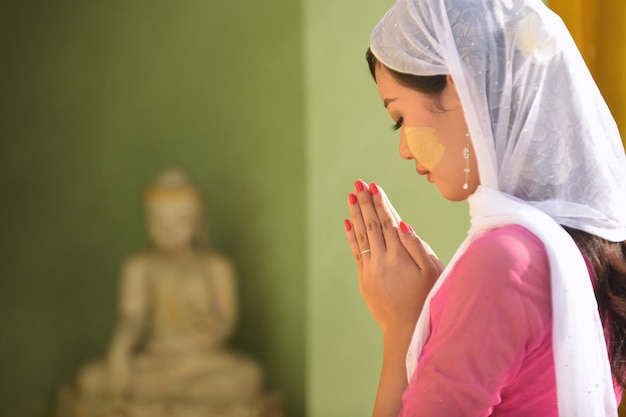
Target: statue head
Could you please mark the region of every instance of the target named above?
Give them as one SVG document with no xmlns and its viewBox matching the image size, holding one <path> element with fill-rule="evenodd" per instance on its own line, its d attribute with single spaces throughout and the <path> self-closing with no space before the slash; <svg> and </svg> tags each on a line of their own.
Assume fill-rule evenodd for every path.
<svg viewBox="0 0 626 417">
<path fill-rule="evenodd" d="M 177 252 L 207 245 L 208 238 L 206 229 L 207 223 L 207 210 L 201 190 L 192 182 L 187 174 L 181 168 L 170 168 L 163 171 L 145 191 L 143 201 L 147 226 L 147 231 L 151 242 L 157 249 L 167 252 Z"/>
</svg>

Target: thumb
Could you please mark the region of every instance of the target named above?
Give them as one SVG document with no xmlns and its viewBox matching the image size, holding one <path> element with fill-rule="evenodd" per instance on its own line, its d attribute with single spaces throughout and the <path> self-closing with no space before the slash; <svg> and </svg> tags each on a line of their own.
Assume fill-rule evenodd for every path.
<svg viewBox="0 0 626 417">
<path fill-rule="evenodd" d="M 409 254 L 425 276 L 434 279 L 438 277 L 445 267 L 443 265 L 439 260 L 429 244 L 421 239 L 415 232 L 411 226 L 403 221 L 399 222 L 399 237 L 401 242 Z"/>
</svg>

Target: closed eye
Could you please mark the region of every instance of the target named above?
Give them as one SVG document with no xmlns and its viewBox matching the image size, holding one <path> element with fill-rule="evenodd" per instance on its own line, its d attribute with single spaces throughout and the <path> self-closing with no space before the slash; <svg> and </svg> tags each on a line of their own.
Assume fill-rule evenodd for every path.
<svg viewBox="0 0 626 417">
<path fill-rule="evenodd" d="M 394 125 L 392 125 L 392 129 L 395 131 L 399 130 L 402 127 L 403 123 L 403 117 L 400 117 Z"/>
</svg>

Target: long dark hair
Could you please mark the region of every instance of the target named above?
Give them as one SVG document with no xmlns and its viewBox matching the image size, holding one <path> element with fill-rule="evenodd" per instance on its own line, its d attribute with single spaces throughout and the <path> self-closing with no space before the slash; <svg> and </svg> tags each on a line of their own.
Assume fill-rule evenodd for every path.
<svg viewBox="0 0 626 417">
<path fill-rule="evenodd" d="M 626 245 L 626 241 L 614 243 L 582 231 L 564 227 L 576 243 L 579 249 L 593 268 L 595 274 L 594 290 L 602 323 L 608 338 L 608 351 L 613 375 L 622 388 L 626 388 Z M 436 98 L 440 95 L 446 84 L 446 75 L 421 76 L 398 72 L 385 66 L 386 70 L 399 84 Z M 376 81 L 375 73 L 377 66 L 382 65 L 369 48 L 366 53 L 366 58 L 372 78 Z"/>
<path fill-rule="evenodd" d="M 626 387 L 626 346 L 625 342 L 626 334 L 626 241 L 616 243 L 605 240 L 597 236 L 575 229 L 565 227 L 595 272 L 594 290 L 602 323 L 608 338 L 609 357 L 611 364 L 611 369 L 615 378 L 622 387 Z"/>
<path fill-rule="evenodd" d="M 435 98 L 439 96 L 446 85 L 446 75 L 421 76 L 404 73 L 393 70 L 389 68 L 385 67 L 386 69 L 398 83 L 406 87 L 411 88 Z M 376 67 L 381 65 L 370 49 L 368 49 L 365 56 L 367 61 L 372 78 L 376 81 L 375 75 Z"/>
</svg>

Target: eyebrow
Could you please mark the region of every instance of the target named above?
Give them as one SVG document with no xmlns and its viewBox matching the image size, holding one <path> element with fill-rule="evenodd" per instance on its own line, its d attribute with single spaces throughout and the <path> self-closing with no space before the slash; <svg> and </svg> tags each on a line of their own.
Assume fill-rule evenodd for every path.
<svg viewBox="0 0 626 417">
<path fill-rule="evenodd" d="M 389 99 L 384 99 L 384 107 L 387 108 L 390 103 L 398 99 L 396 98 L 387 98 Z"/>
</svg>

